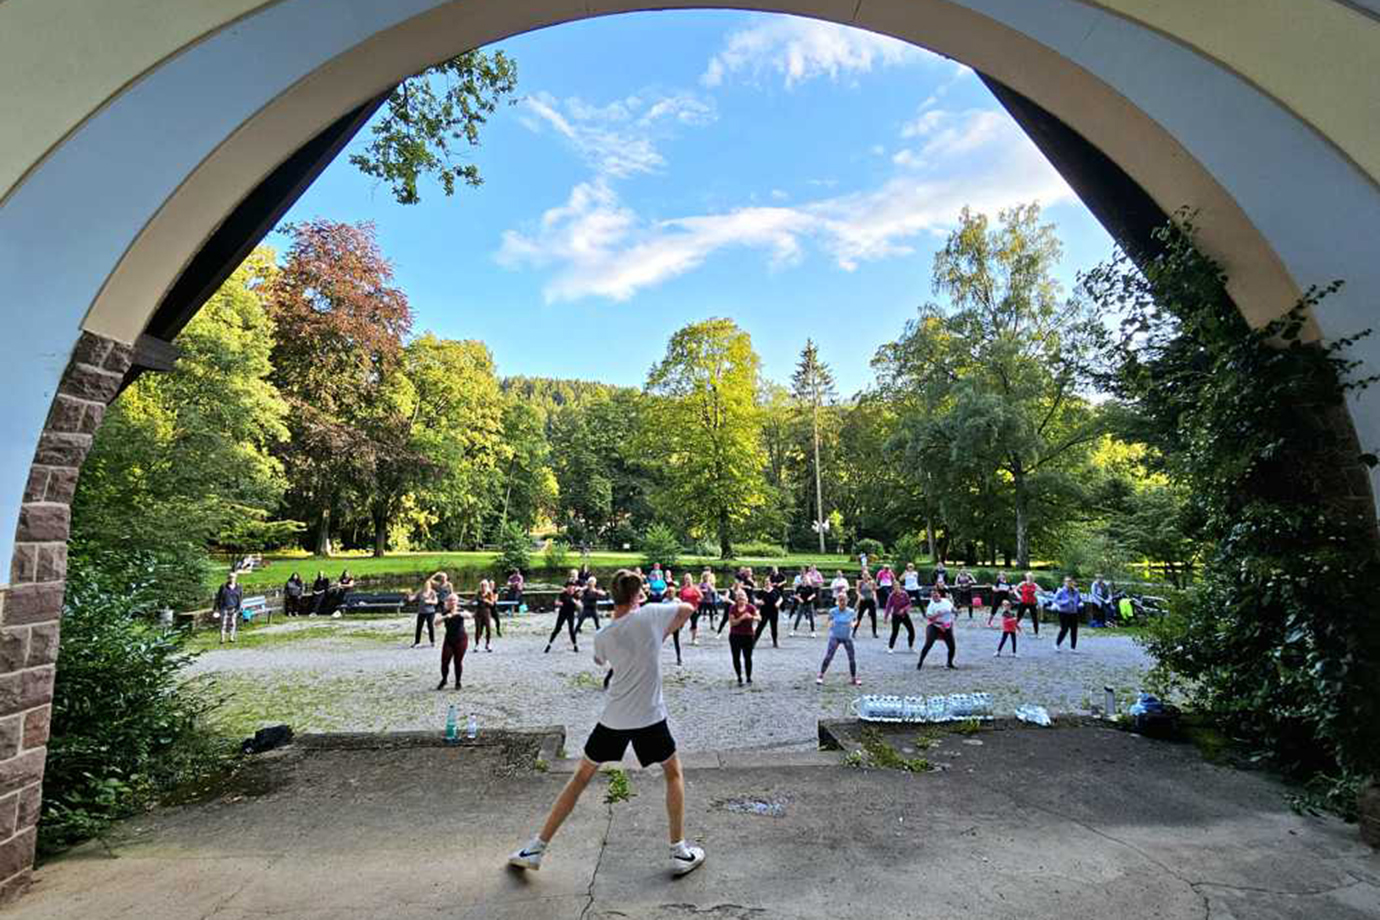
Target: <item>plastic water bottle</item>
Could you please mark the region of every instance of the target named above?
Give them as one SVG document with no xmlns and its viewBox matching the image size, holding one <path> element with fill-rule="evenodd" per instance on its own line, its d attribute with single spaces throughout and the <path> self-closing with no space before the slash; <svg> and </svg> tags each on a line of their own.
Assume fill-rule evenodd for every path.
<svg viewBox="0 0 1380 920">
<path fill-rule="evenodd" d="M 477 718 L 472 711 L 467 718 L 467 727 L 466 734 L 468 739 L 472 741 L 476 739 L 478 727 Z"/>
<path fill-rule="evenodd" d="M 456 743 L 458 739 L 457 708 L 453 703 L 448 708 L 444 734 L 444 738 L 447 743 Z"/>
<path fill-rule="evenodd" d="M 1117 717 L 1117 705 L 1115 693 L 1111 686 L 1104 686 L 1105 701 L 1104 708 L 1104 719 L 1112 720 Z"/>
</svg>

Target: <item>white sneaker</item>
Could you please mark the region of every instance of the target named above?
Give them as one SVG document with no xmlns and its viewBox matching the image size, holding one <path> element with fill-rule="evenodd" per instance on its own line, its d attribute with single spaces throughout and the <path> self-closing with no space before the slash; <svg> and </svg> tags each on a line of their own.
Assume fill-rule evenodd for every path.
<svg viewBox="0 0 1380 920">
<path fill-rule="evenodd" d="M 998 659 L 1001 655 L 1000 651 L 994 653 L 993 657 Z"/>
<path fill-rule="evenodd" d="M 687 846 L 680 852 L 673 851 L 670 855 L 673 875 L 680 876 L 687 874 L 700 866 L 706 859 L 706 852 L 700 847 Z"/>
<path fill-rule="evenodd" d="M 895 651 L 893 647 L 888 647 L 887 652 L 887 654 L 894 654 L 894 650 Z"/>
<path fill-rule="evenodd" d="M 525 870 L 540 871 L 544 849 L 534 850 L 529 845 L 511 854 L 507 862 L 511 866 Z"/>
<path fill-rule="evenodd" d="M 815 638 L 817 637 L 817 633 L 813 630 L 810 634 L 811 638 Z"/>
<path fill-rule="evenodd" d="M 1061 646 L 1056 645 L 1055 650 L 1054 650 L 1056 654 L 1062 654 L 1064 650 Z"/>
</svg>

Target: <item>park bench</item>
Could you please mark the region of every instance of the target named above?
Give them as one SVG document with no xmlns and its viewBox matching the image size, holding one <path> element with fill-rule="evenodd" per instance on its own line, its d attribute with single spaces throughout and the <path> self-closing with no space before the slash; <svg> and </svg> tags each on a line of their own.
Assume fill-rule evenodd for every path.
<svg viewBox="0 0 1380 920">
<path fill-rule="evenodd" d="M 401 592 L 352 592 L 345 597 L 340 609 L 345 613 L 401 613 L 408 602 L 408 595 Z"/>
<path fill-rule="evenodd" d="M 241 606 L 241 616 L 244 621 L 250 621 L 262 614 L 267 622 L 271 623 L 272 609 L 265 596 L 255 596 L 242 599 Z"/>
</svg>

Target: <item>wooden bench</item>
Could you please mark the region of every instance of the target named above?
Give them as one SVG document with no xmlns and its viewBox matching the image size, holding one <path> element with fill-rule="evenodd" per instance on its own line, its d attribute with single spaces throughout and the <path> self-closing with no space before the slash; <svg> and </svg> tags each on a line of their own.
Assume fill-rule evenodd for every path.
<svg viewBox="0 0 1380 920">
<path fill-rule="evenodd" d="M 373 593 L 349 592 L 339 609 L 345 613 L 401 613 L 408 602 L 408 595 L 400 592 L 377 592 Z"/>
</svg>

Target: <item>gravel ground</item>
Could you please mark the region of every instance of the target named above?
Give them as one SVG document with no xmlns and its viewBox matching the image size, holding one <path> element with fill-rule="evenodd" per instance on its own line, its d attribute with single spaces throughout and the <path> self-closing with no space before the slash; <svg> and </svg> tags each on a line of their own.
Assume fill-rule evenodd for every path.
<svg viewBox="0 0 1380 920">
<path fill-rule="evenodd" d="M 542 652 L 555 615 L 535 614 L 507 623 L 491 654 L 471 647 L 466 659 L 464 690 L 436 691 L 440 650 L 425 645 L 410 649 L 413 619 L 292 621 L 255 631 L 263 645 L 211 650 L 189 665 L 188 675 L 211 683 L 225 702 L 218 718 L 226 730 L 247 734 L 262 723 L 287 722 L 298 731 L 385 731 L 442 728 L 449 703 L 476 715 L 481 725 L 512 728 L 564 724 L 573 750 L 599 717 L 603 671 L 592 662 L 592 637 L 587 623 L 580 654 L 573 654 L 564 634 L 549 654 Z M 860 631 L 857 646 L 861 692 L 849 686 L 846 654 L 840 649 L 822 688 L 813 683 L 827 642 L 822 629 L 818 637 L 782 635 L 778 650 L 765 634 L 755 653 L 753 687 L 737 687 L 726 637 L 701 632 L 700 646 L 690 647 L 687 629 L 682 634 L 684 665 L 677 668 L 670 640 L 663 651 L 665 694 L 675 734 L 683 750 L 815 747 L 817 718 L 845 716 L 858 692 L 909 694 L 985 691 L 993 694 L 998 714 L 1008 714 L 1020 703 L 1041 703 L 1053 713 L 1083 712 L 1102 701 L 1104 685 L 1116 688 L 1123 707 L 1153 662 L 1131 637 L 1084 629 L 1078 654 L 1054 652 L 1055 629 L 1045 623 L 1040 641 L 1022 634 L 1020 658 L 992 658 L 1000 632 L 986 629 L 982 617 L 958 624 L 956 670 L 945 670 L 943 644 L 933 649 L 922 673 L 915 670 L 916 654 L 903 654 L 904 631 L 895 654 L 886 654 L 887 626 L 877 640 Z M 293 641 L 292 634 L 306 630 L 311 633 Z"/>
</svg>

